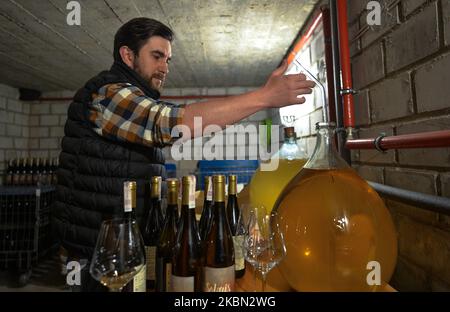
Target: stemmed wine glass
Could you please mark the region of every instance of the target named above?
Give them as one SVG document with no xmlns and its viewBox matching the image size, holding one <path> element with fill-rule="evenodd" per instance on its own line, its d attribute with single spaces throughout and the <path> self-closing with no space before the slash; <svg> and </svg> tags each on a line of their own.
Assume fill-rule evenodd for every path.
<svg viewBox="0 0 450 312">
<path fill-rule="evenodd" d="M 284 237 L 284 229 L 281 218 L 275 211 L 267 212 L 264 206 L 256 206 L 249 213 L 244 242 L 244 254 L 247 261 L 261 274 L 262 284 L 262 290 L 264 293 L 266 286 L 266 279 L 268 274 L 275 266 L 279 264 L 286 254 L 286 247 Z"/>
<path fill-rule="evenodd" d="M 90 267 L 90 274 L 103 285 L 108 287 L 110 291 L 119 292 L 145 265 L 144 245 L 143 240 L 136 221 L 131 219 L 112 219 L 103 221 L 97 241 Z"/>
</svg>

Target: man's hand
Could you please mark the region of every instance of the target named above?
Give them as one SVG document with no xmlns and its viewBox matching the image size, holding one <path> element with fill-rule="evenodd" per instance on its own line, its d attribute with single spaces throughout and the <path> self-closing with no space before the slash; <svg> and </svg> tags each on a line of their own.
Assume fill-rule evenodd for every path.
<svg viewBox="0 0 450 312">
<path fill-rule="evenodd" d="M 305 97 L 298 97 L 298 96 L 312 93 L 312 89 L 315 85 L 314 81 L 307 80 L 305 74 L 295 74 L 283 75 L 288 67 L 286 60 L 284 60 L 281 66 L 275 70 L 274 70 L 264 86 L 260 89 L 261 99 L 266 107 L 281 107 L 296 104 L 301 104 L 305 102 Z"/>
</svg>

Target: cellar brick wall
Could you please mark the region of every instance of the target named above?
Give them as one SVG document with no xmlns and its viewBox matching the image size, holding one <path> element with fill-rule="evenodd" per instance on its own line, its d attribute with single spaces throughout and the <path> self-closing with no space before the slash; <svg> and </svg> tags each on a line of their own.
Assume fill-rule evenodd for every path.
<svg viewBox="0 0 450 312">
<path fill-rule="evenodd" d="M 450 0 L 428 1 L 423 0 L 381 1 L 382 13 L 381 25 L 368 27 L 366 20 L 367 12 L 365 6 L 368 1 L 349 0 L 349 22 L 353 79 L 355 88 L 359 91 L 355 98 L 356 121 L 360 138 L 376 137 L 381 133 L 396 135 L 450 129 L 450 31 Z M 450 258 L 450 217 L 393 201 L 387 200 L 387 205 L 394 219 L 398 234 L 399 256 L 396 271 L 390 284 L 402 291 L 450 291 L 450 268 L 447 263 Z M 450 148 L 445 148 L 431 149 L 414 149 L 392 150 L 385 153 L 367 150 L 352 151 L 352 164 L 361 176 L 369 180 L 401 188 L 433 195 L 450 197 Z"/>
<path fill-rule="evenodd" d="M 450 1 L 400 0 L 381 0 L 381 25 L 369 27 L 366 21 L 368 12 L 366 8 L 367 0 L 349 0 L 348 5 L 351 60 L 354 88 L 359 92 L 354 96 L 357 137 L 362 138 L 376 137 L 381 134 L 396 135 L 450 129 L 450 89 L 448 84 L 450 80 Z M 396 270 L 390 284 L 400 291 L 450 291 L 450 269 L 447 264 L 450 254 L 450 217 L 390 200 L 385 200 L 396 226 L 399 245 L 399 255 Z M 450 148 L 416 149 L 393 150 L 383 153 L 373 150 L 352 151 L 352 165 L 364 179 L 431 195 L 450 197 Z M 322 120 L 322 111 L 318 92 L 301 107 L 302 115 L 297 121 L 295 126 L 309 155 L 311 155 L 315 144 L 314 123 Z M 324 59 L 322 27 L 318 27 L 314 32 L 311 39 L 300 52 L 300 60 L 309 66 L 313 74 L 320 74 L 320 64 Z"/>
<path fill-rule="evenodd" d="M 0 84 L 0 172 L 4 170 L 7 165 L 6 161 L 12 158 L 28 156 L 29 136 L 29 126 L 30 104 L 24 103 L 19 100 L 19 93 L 17 89 L 4 85 Z"/>
</svg>

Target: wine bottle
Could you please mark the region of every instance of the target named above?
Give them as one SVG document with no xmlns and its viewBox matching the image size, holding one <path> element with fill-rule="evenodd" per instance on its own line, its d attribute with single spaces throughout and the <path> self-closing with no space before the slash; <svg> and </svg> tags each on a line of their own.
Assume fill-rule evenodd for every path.
<svg viewBox="0 0 450 312">
<path fill-rule="evenodd" d="M 14 170 L 14 163 L 13 159 L 10 159 L 7 170 L 5 180 L 5 185 L 11 185 L 13 184 Z"/>
<path fill-rule="evenodd" d="M 47 180 L 47 170 L 46 159 L 41 159 L 41 164 L 40 169 L 41 167 L 40 177 L 40 181 L 42 185 L 46 185 L 48 183 Z"/>
<path fill-rule="evenodd" d="M 13 183 L 11 184 L 15 185 L 19 185 L 20 181 L 20 159 L 16 158 L 14 162 L 14 167 L 13 180 L 12 178 Z"/>
<path fill-rule="evenodd" d="M 147 265 L 147 289 L 155 289 L 155 279 L 156 273 L 155 269 L 156 253 L 156 247 L 159 241 L 163 223 L 163 218 L 161 208 L 161 176 L 152 176 L 150 185 L 151 189 L 150 196 L 151 197 L 150 206 L 143 236 L 145 245 Z"/>
<path fill-rule="evenodd" d="M 51 174 L 52 176 L 51 167 L 51 163 L 49 158 L 46 158 L 45 163 L 46 179 L 45 177 L 46 183 L 47 184 L 51 184 Z"/>
<path fill-rule="evenodd" d="M 135 213 L 136 203 L 136 186 L 137 186 L 135 181 L 125 181 L 124 184 L 124 218 L 131 222 L 136 223 L 136 217 Z M 133 278 L 122 290 L 124 292 L 146 292 L 146 266 L 144 265 L 143 267 Z"/>
<path fill-rule="evenodd" d="M 27 159 L 25 158 L 22 159 L 22 164 L 19 169 L 20 171 L 19 181 L 19 185 L 26 185 L 27 164 Z"/>
<path fill-rule="evenodd" d="M 156 290 L 160 292 L 167 292 L 170 288 L 172 269 L 173 248 L 175 245 L 176 234 L 178 219 L 178 179 L 172 178 L 167 179 L 168 195 L 167 201 L 168 201 L 163 229 L 161 235 L 156 251 Z"/>
<path fill-rule="evenodd" d="M 230 227 L 232 235 L 234 247 L 235 255 L 235 277 L 238 278 L 242 277 L 245 273 L 245 262 L 243 252 L 244 233 L 244 229 L 240 216 L 240 212 L 238 204 L 237 193 L 237 175 L 229 175 L 228 191 L 227 214 L 228 220 Z"/>
<path fill-rule="evenodd" d="M 195 176 L 185 176 L 182 180 L 182 203 L 180 223 L 177 232 L 177 236 L 172 263 L 172 272 L 171 291 L 180 292 L 191 292 L 200 290 L 200 276 L 201 254 L 200 237 L 198 232 L 195 214 L 195 187 L 196 185 Z"/>
<path fill-rule="evenodd" d="M 26 172 L 25 177 L 25 184 L 28 185 L 33 185 L 33 169 L 34 165 L 33 158 L 27 158 Z"/>
<path fill-rule="evenodd" d="M 204 246 L 203 255 L 203 281 L 202 286 L 204 292 L 227 292 L 234 291 L 235 277 L 235 259 L 233 241 L 231 231 L 225 211 L 225 176 L 216 174 L 213 178 L 213 192 L 214 202 L 212 219 Z"/>
<path fill-rule="evenodd" d="M 35 187 L 38 184 L 39 180 L 39 159 L 37 158 L 33 158 L 32 175 L 32 183 Z"/>
<path fill-rule="evenodd" d="M 52 180 L 52 184 L 55 185 L 57 184 L 57 172 L 59 164 L 58 156 L 53 159 L 52 168 L 53 168 L 52 173 L 53 171 Z"/>
<path fill-rule="evenodd" d="M 50 186 L 52 184 L 53 174 L 54 174 L 53 169 L 54 169 L 51 158 L 50 160 L 49 158 L 47 161 L 47 182 Z"/>
<path fill-rule="evenodd" d="M 210 224 L 212 213 L 212 190 L 213 186 L 212 185 L 211 176 L 206 176 L 204 186 L 205 184 L 204 191 L 204 203 L 201 218 L 199 224 L 199 228 L 200 236 L 202 240 L 205 240 L 208 229 L 208 227 Z"/>
</svg>

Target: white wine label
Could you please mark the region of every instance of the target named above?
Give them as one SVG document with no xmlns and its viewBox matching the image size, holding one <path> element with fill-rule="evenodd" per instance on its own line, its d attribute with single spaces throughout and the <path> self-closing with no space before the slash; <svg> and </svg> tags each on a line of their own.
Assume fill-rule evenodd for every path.
<svg viewBox="0 0 450 312">
<path fill-rule="evenodd" d="M 186 277 L 171 275 L 171 286 L 170 291 L 175 292 L 194 292 L 194 276 Z"/>
<path fill-rule="evenodd" d="M 165 290 L 168 291 L 171 289 L 171 281 L 172 271 L 172 267 L 171 263 L 167 263 L 165 267 L 165 279 L 166 285 Z"/>
<path fill-rule="evenodd" d="M 134 276 L 133 281 L 133 292 L 146 292 L 146 266 L 143 266 L 139 272 Z"/>
<path fill-rule="evenodd" d="M 131 191 L 128 185 L 128 183 L 124 183 L 124 210 L 125 212 L 129 212 L 132 211 L 132 204 Z"/>
<path fill-rule="evenodd" d="M 234 249 L 235 253 L 235 270 L 237 271 L 241 270 L 245 268 L 245 263 L 243 251 L 244 236 L 243 235 L 239 235 L 237 236 L 233 236 Z"/>
<path fill-rule="evenodd" d="M 156 254 L 156 247 L 154 246 L 145 246 L 146 256 L 147 267 L 146 270 L 146 279 L 149 280 L 155 280 L 155 264 L 156 258 L 155 260 Z"/>
<path fill-rule="evenodd" d="M 190 176 L 192 184 L 190 184 L 189 195 L 189 208 L 191 209 L 195 208 L 195 199 L 196 181 L 196 177 L 192 175 Z"/>
<path fill-rule="evenodd" d="M 204 271 L 203 292 L 230 292 L 234 291 L 235 287 L 235 267 L 233 264 L 232 266 L 221 268 L 204 267 Z"/>
<path fill-rule="evenodd" d="M 212 201 L 213 187 L 211 177 L 208 177 L 209 180 L 207 192 L 207 199 L 208 201 Z"/>
</svg>

